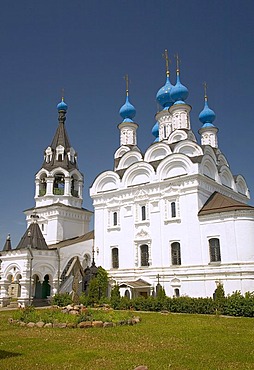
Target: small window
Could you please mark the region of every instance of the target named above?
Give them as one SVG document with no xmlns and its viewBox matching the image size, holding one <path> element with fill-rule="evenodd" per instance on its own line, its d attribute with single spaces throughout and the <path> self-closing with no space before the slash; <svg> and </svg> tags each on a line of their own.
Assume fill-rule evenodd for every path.
<svg viewBox="0 0 254 370">
<path fill-rule="evenodd" d="M 112 268 L 119 268 L 119 257 L 118 248 L 112 248 Z"/>
<path fill-rule="evenodd" d="M 171 202 L 171 217 L 174 218 L 176 217 L 176 203 L 175 202 Z"/>
<path fill-rule="evenodd" d="M 180 291 L 177 287 L 174 291 L 175 295 L 175 297 L 180 297 Z"/>
<path fill-rule="evenodd" d="M 171 244 L 171 255 L 172 265 L 181 265 L 181 257 L 180 244 L 179 242 L 175 242 Z"/>
<path fill-rule="evenodd" d="M 165 126 L 163 127 L 164 131 L 164 139 L 168 138 L 167 137 L 167 127 Z"/>
<path fill-rule="evenodd" d="M 59 154 L 58 157 L 58 161 L 61 162 L 62 162 L 63 158 L 62 159 L 62 154 Z"/>
<path fill-rule="evenodd" d="M 44 224 L 41 224 L 41 230 L 44 231 Z"/>
<path fill-rule="evenodd" d="M 117 226 L 118 222 L 117 212 L 114 212 L 113 215 L 113 226 Z"/>
<path fill-rule="evenodd" d="M 146 207 L 145 206 L 141 206 L 141 219 L 142 221 L 146 220 Z"/>
<path fill-rule="evenodd" d="M 219 262 L 221 261 L 220 246 L 220 242 L 218 238 L 213 238 L 209 240 L 210 257 L 210 261 L 213 262 Z"/>
<path fill-rule="evenodd" d="M 149 266 L 149 256 L 148 245 L 141 245 L 140 248 L 141 262 L 141 266 Z"/>
<path fill-rule="evenodd" d="M 129 299 L 130 299 L 130 294 L 129 290 L 125 290 L 125 292 L 124 296 Z"/>
</svg>

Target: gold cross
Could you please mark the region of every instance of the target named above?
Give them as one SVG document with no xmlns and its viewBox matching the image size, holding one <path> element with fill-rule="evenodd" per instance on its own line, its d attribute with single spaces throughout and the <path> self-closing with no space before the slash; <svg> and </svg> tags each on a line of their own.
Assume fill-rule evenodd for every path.
<svg viewBox="0 0 254 370">
<path fill-rule="evenodd" d="M 62 101 L 64 101 L 64 91 L 65 93 L 64 88 L 61 89 Z"/>
<path fill-rule="evenodd" d="M 208 96 L 207 95 L 207 83 L 205 82 L 203 83 L 204 89 L 204 96 L 207 101 Z"/>
<path fill-rule="evenodd" d="M 129 78 L 127 73 L 124 77 L 124 78 L 126 82 L 126 94 L 128 97 L 129 91 Z"/>
<path fill-rule="evenodd" d="M 162 55 L 165 60 L 166 66 L 166 73 L 168 77 L 170 73 L 169 70 L 169 63 L 171 62 L 168 56 L 168 51 L 166 48 L 164 52 Z"/>
<path fill-rule="evenodd" d="M 180 72 L 180 65 L 181 61 L 177 52 L 174 56 L 176 59 L 177 68 L 177 72 Z"/>
</svg>

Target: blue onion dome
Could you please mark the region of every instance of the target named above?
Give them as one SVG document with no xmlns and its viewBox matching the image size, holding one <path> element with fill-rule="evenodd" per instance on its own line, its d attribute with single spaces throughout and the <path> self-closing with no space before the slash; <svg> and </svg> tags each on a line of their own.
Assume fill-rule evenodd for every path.
<svg viewBox="0 0 254 370">
<path fill-rule="evenodd" d="M 134 106 L 129 102 L 129 98 L 127 93 L 126 100 L 126 101 L 124 105 L 120 108 L 119 113 L 123 119 L 123 122 L 133 122 L 133 120 L 131 120 L 135 117 L 136 113 L 136 110 Z"/>
<path fill-rule="evenodd" d="M 152 135 L 156 137 L 155 138 L 154 142 L 158 142 L 159 140 L 159 124 L 160 123 L 156 122 L 153 127 L 152 130 Z"/>
<path fill-rule="evenodd" d="M 158 102 L 163 108 L 163 110 L 167 110 L 171 105 L 172 107 L 173 101 L 171 97 L 171 93 L 173 86 L 170 81 L 169 76 L 169 74 L 167 74 L 166 81 L 165 85 L 161 87 L 157 93 L 156 98 L 156 99 Z"/>
<path fill-rule="evenodd" d="M 187 99 L 189 93 L 187 87 L 186 87 L 181 83 L 180 78 L 180 72 L 181 71 L 177 70 L 177 81 L 175 87 L 174 85 L 171 91 L 171 99 L 173 100 L 174 104 L 185 104 L 185 100 Z"/>
<path fill-rule="evenodd" d="M 63 97 L 61 101 L 57 106 L 58 111 L 67 111 L 68 107 L 66 103 L 65 104 L 64 99 Z"/>
<path fill-rule="evenodd" d="M 216 116 L 213 110 L 209 108 L 208 103 L 208 99 L 206 95 L 205 98 L 205 102 L 203 110 L 201 111 L 199 115 L 199 119 L 203 124 L 202 128 L 203 127 L 215 126 L 213 125 L 213 121 L 214 121 Z"/>
</svg>

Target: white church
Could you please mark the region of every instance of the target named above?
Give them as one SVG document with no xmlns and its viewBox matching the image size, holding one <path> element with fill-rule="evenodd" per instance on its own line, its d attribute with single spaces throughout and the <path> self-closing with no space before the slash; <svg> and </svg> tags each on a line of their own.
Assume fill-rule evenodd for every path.
<svg viewBox="0 0 254 370">
<path fill-rule="evenodd" d="M 179 66 L 177 66 L 176 85 L 171 85 L 168 67 L 166 62 L 166 83 L 155 96 L 162 109 L 156 114 L 156 123 L 152 130 L 155 140 L 143 154 L 138 146 L 137 133 L 138 125 L 135 121 L 135 109 L 129 100 L 128 83 L 126 90 L 126 101 L 119 111 L 123 121 L 118 125 L 120 136 L 119 147 L 114 154 L 113 170 L 104 172 L 97 176 L 90 189 L 94 210 L 94 231 L 88 231 L 93 212 L 82 207 L 84 178 L 77 165 L 77 153 L 70 143 L 65 126 L 67 106 L 63 99 L 58 105 L 58 126 L 51 144 L 45 149 L 43 165 L 35 176 L 35 206 L 25 211 L 28 228 L 17 246 L 13 248 L 9 235 L 1 253 L 0 282 L 0 306 L 7 306 L 14 297 L 20 306 L 31 304 L 37 299 L 48 298 L 59 292 L 71 292 L 72 282 L 71 267 L 78 261 L 84 270 L 94 262 L 108 271 L 111 285 L 119 283 L 121 295 L 132 298 L 141 295 L 145 297 L 153 294 L 159 281 L 168 296 L 208 297 L 213 295 L 218 283 L 223 284 L 226 295 L 238 290 L 243 293 L 254 290 L 254 207 L 248 205 L 249 191 L 243 176 L 232 174 L 228 162 L 218 146 L 218 128 L 214 125 L 215 113 L 208 107 L 208 99 L 205 90 L 204 107 L 199 116 L 201 124 L 199 131 L 200 144 L 191 128 L 190 116 L 191 106 L 187 104 L 188 90 L 181 82 Z"/>
</svg>

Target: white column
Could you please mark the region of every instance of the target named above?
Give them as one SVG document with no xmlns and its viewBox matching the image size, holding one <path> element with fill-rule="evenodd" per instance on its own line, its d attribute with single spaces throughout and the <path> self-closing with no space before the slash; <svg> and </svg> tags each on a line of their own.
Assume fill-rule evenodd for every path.
<svg viewBox="0 0 254 370">
<path fill-rule="evenodd" d="M 65 180 L 64 193 L 65 196 L 70 196 L 71 194 L 71 178 L 69 177 L 65 177 Z"/>
<path fill-rule="evenodd" d="M 83 194 L 83 181 L 82 180 L 78 180 L 78 192 L 79 198 L 81 198 L 82 200 Z"/>
<path fill-rule="evenodd" d="M 38 197 L 39 195 L 40 184 L 40 180 L 38 179 L 36 179 L 35 182 L 35 197 Z"/>
<path fill-rule="evenodd" d="M 46 195 L 53 195 L 53 186 L 54 178 L 52 177 L 47 177 L 46 180 L 47 183 L 46 192 L 47 190 Z"/>
</svg>

